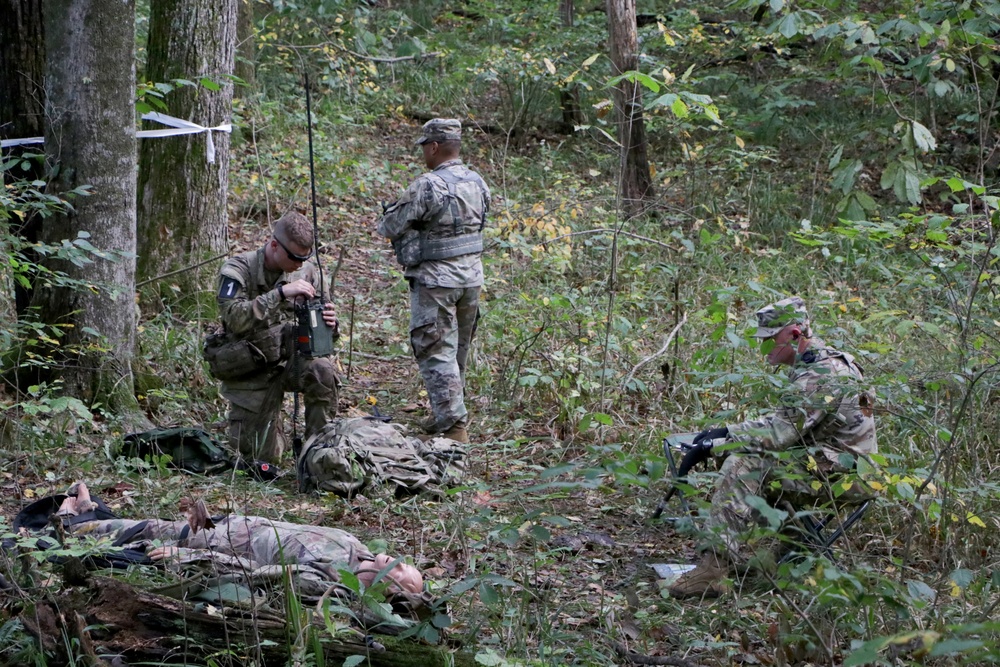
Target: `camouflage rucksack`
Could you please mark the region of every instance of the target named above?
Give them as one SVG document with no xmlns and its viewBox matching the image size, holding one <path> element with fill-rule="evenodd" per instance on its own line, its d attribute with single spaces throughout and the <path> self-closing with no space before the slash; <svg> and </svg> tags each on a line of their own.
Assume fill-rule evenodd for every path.
<svg viewBox="0 0 1000 667">
<path fill-rule="evenodd" d="M 404 436 L 404 426 L 366 417 L 334 419 L 320 432 L 307 440 L 298 456 L 297 469 L 300 491 L 320 490 L 346 495 L 358 493 L 368 485 L 390 483 L 395 485 L 397 493 L 441 492 L 442 488 L 456 483 L 464 470 L 465 451 L 462 444 L 449 439 L 437 438 L 425 443 L 418 439 Z"/>
</svg>

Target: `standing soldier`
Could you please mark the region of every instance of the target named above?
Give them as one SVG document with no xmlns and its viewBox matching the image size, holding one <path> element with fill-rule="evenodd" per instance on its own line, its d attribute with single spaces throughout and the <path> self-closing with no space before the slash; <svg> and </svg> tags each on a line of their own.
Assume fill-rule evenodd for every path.
<svg viewBox="0 0 1000 667">
<path fill-rule="evenodd" d="M 228 421 L 229 443 L 245 457 L 275 463 L 284 449 L 284 436 L 279 417 L 285 391 L 303 391 L 305 407 L 305 437 L 321 431 L 337 410 L 338 380 L 330 357 L 303 357 L 295 353 L 294 305 L 314 297 L 320 289 L 319 271 L 309 260 L 314 240 L 313 231 L 306 217 L 296 212 L 288 212 L 275 223 L 270 240 L 262 248 L 245 252 L 227 260 L 221 269 L 217 300 L 225 334 L 209 337 L 205 352 L 212 374 L 222 382 L 221 394 L 230 402 Z M 333 304 L 327 301 L 321 316 L 337 336 L 337 320 Z"/>
<path fill-rule="evenodd" d="M 818 497 L 823 484 L 854 470 L 856 460 L 878 451 L 873 414 L 874 392 L 865 385 L 862 370 L 851 355 L 827 346 L 822 340 L 812 335 L 807 309 L 801 297 L 789 297 L 756 311 L 757 324 L 756 337 L 762 339 L 761 348 L 771 366 L 788 366 L 790 386 L 781 404 L 769 416 L 700 432 L 692 441 L 706 459 L 713 450 L 713 441 L 742 444 L 740 448 L 731 452 L 722 466 L 711 502 L 707 529 L 716 544 L 708 545 L 698 567 L 679 578 L 669 590 L 673 598 L 716 597 L 727 589 L 724 580 L 731 571 L 745 569 L 754 554 L 744 538 L 757 516 L 747 499 L 755 495 L 773 502 L 778 497 Z M 852 494 L 864 494 L 859 479 Z"/>
<path fill-rule="evenodd" d="M 396 202 L 386 207 L 377 231 L 390 240 L 410 286 L 410 332 L 411 346 L 428 393 L 433 416 L 425 425 L 425 431 L 467 443 L 467 411 L 464 400 L 464 381 L 467 356 L 477 321 L 479 296 L 483 281 L 481 255 L 483 248 L 482 234 L 490 202 L 489 188 L 478 174 L 465 166 L 460 158 L 461 125 L 458 119 L 438 119 L 427 121 L 417 142 L 422 148 L 425 163 L 430 171 L 418 177 Z"/>
</svg>

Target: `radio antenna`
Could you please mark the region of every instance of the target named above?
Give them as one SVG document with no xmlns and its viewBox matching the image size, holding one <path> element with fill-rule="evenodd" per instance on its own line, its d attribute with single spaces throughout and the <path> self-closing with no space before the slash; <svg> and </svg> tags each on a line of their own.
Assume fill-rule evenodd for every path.
<svg viewBox="0 0 1000 667">
<path fill-rule="evenodd" d="M 319 271 L 320 299 L 324 299 L 324 286 L 322 264 L 320 260 L 319 249 L 318 216 L 317 211 L 313 143 L 310 88 L 307 70 L 303 69 L 306 105 L 308 138 L 309 170 L 310 175 L 311 203 L 314 237 L 314 244 L 315 262 Z"/>
</svg>

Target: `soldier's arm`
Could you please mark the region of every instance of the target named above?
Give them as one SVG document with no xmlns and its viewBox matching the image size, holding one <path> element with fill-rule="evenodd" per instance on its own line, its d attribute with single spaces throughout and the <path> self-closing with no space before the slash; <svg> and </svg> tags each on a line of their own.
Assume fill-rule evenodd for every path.
<svg viewBox="0 0 1000 667">
<path fill-rule="evenodd" d="M 737 441 L 751 441 L 761 448 L 774 451 L 781 451 L 801 444 L 803 437 L 823 422 L 831 409 L 836 410 L 840 401 L 832 397 L 828 402 L 819 390 L 821 375 L 811 369 L 795 380 L 792 394 L 793 402 L 778 409 L 771 415 L 729 426 L 730 438 Z"/>
<path fill-rule="evenodd" d="M 397 202 L 389 206 L 378 224 L 378 233 L 390 240 L 394 241 L 424 220 L 428 218 L 429 213 L 434 210 L 438 197 L 429 179 L 422 176 L 411 184 Z"/>
<path fill-rule="evenodd" d="M 241 277 L 224 266 L 220 281 L 217 301 L 222 322 L 227 332 L 238 335 L 245 334 L 255 329 L 259 323 L 269 321 L 275 313 L 285 305 L 278 290 L 274 289 L 264 293 L 252 300 L 248 299 Z"/>
</svg>

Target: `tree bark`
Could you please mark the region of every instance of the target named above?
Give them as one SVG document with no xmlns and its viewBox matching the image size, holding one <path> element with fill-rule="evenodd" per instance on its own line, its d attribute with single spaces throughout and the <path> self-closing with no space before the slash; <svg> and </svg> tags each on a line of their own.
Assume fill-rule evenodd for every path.
<svg viewBox="0 0 1000 667">
<path fill-rule="evenodd" d="M 138 276 L 141 281 L 196 264 L 226 251 L 228 174 L 230 135 L 222 132 L 211 132 L 215 148 L 215 163 L 208 163 L 206 156 L 207 133 L 143 141 L 140 147 L 139 172 Z M 165 96 L 169 114 L 208 127 L 231 121 L 233 82 L 227 77 L 233 73 L 236 40 L 237 0 L 152 0 L 146 74 L 151 81 L 164 82 L 180 78 L 197 82 L 206 77 L 221 86 L 216 92 L 203 86 L 182 86 Z M 214 304 L 214 279 L 218 267 L 210 263 L 152 284 L 159 296 L 174 299 L 179 295 L 182 305 Z"/>
<path fill-rule="evenodd" d="M 46 260 L 47 266 L 87 285 L 74 287 L 46 286 L 37 288 L 32 303 L 38 305 L 40 321 L 64 328 L 58 351 L 63 365 L 57 369 L 67 394 L 90 404 L 100 402 L 108 411 L 136 411 L 131 370 L 136 324 L 134 301 L 135 205 L 135 131 L 134 0 L 46 0 L 44 7 L 46 59 L 45 96 L 45 156 L 51 174 L 47 192 L 61 194 L 86 185 L 92 187 L 92 195 L 73 199 L 73 210 L 46 218 L 41 240 L 52 245 L 75 240 L 84 232 L 90 235 L 86 240 L 103 254 L 89 256 L 91 263 L 80 266 L 65 259 Z"/>
<path fill-rule="evenodd" d="M 256 88 L 256 64 L 257 60 L 256 37 L 254 27 L 254 18 L 255 14 L 253 0 L 238 0 L 237 35 L 235 73 L 246 84 L 234 87 L 234 99 L 249 99 Z"/>
<path fill-rule="evenodd" d="M 0 139 L 14 139 L 43 136 L 44 91 L 43 86 L 45 62 L 42 0 L 0 0 L 0 66 Z M 44 178 L 44 163 L 37 159 L 30 159 L 3 173 L 2 183 L 9 183 L 15 180 L 32 181 Z M 31 215 L 23 220 L 12 219 L 11 226 L 12 233 L 29 244 L 38 241 L 41 216 Z M 31 289 L 14 282 L 14 308 L 18 316 L 22 316 L 30 302 Z M 43 149 L 37 145 L 10 147 L 4 151 L 3 159 L 40 153 Z M 27 250 L 28 260 L 37 260 L 37 255 Z M 4 310 L 8 310 L 8 304 L 4 303 Z"/>
<path fill-rule="evenodd" d="M 575 10 L 574 5 L 574 0 L 560 0 L 559 7 L 560 18 L 561 18 L 563 27 L 573 27 Z"/>
<path fill-rule="evenodd" d="M 630 216 L 642 212 L 653 195 L 653 190 L 647 155 L 647 143 L 643 115 L 642 90 L 640 84 L 624 80 L 614 88 L 615 114 L 618 140 L 620 144 L 620 190 L 623 210 Z M 607 0 L 607 10 L 609 26 L 609 47 L 614 76 L 638 69 L 636 12 L 634 0 Z"/>
<path fill-rule="evenodd" d="M 96 644 L 108 655 L 121 655 L 129 664 L 155 664 L 193 661 L 200 663 L 212 655 L 223 664 L 252 664 L 283 667 L 291 662 L 289 646 L 293 639 L 284 614 L 272 611 L 246 612 L 227 610 L 223 617 L 220 610 L 197 610 L 194 604 L 144 591 L 119 580 L 105 577 L 94 577 L 87 588 L 68 588 L 20 616 L 24 626 L 40 643 L 43 650 L 65 659 L 63 635 L 79 640 L 79 645 Z M 468 652 L 452 652 L 447 649 L 376 635 L 374 639 L 385 646 L 384 652 L 368 649 L 359 637 L 323 642 L 323 654 L 317 664 L 339 666 L 351 655 L 366 655 L 369 659 L 363 664 L 373 667 L 473 667 L 478 664 Z M 86 630 L 83 624 L 72 625 L 69 620 L 83 617 L 94 630 Z"/>
</svg>

